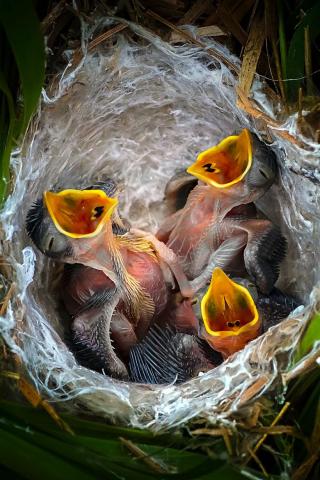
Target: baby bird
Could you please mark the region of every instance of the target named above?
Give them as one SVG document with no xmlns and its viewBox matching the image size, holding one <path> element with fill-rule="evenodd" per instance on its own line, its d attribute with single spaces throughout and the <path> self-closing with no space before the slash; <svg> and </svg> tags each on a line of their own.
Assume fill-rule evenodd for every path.
<svg viewBox="0 0 320 480">
<path fill-rule="evenodd" d="M 170 312 L 165 311 L 157 325 L 152 327 L 142 342 L 132 347 L 129 362 L 130 377 L 134 382 L 167 384 L 172 382 L 181 383 L 197 375 L 201 372 L 205 372 L 217 366 L 231 355 L 244 348 L 246 344 L 288 316 L 298 305 L 297 301 L 275 289 L 268 295 L 260 294 L 251 282 L 244 278 L 230 279 L 220 268 L 216 268 L 213 272 L 209 288 L 198 292 L 196 303 L 186 298 Z M 174 322 L 169 318 L 170 314 L 176 318 L 176 325 L 173 329 Z M 185 328 L 198 325 L 198 332 L 191 328 Z"/>
<path fill-rule="evenodd" d="M 235 262 L 242 258 L 246 270 L 261 292 L 266 294 L 271 291 L 278 277 L 280 263 L 286 252 L 286 241 L 277 227 L 267 219 L 257 217 L 255 208 L 252 203 L 262 196 L 273 183 L 277 172 L 276 160 L 272 151 L 254 135 L 245 129 L 238 135 L 233 135 L 221 141 L 218 145 L 200 153 L 195 163 L 186 171 L 201 181 L 195 186 L 194 180 L 185 173 L 175 176 L 169 183 L 166 189 L 167 202 L 172 207 L 180 208 L 165 221 L 157 233 L 157 238 L 167 244 L 178 256 L 194 290 L 203 287 L 209 279 L 215 265 L 234 272 Z M 183 198 L 187 197 L 185 205 Z"/>
<path fill-rule="evenodd" d="M 82 364 L 118 378 L 126 379 L 128 375 L 124 361 L 119 358 L 125 356 L 131 346 L 143 337 L 153 321 L 163 310 L 173 289 L 181 291 L 182 296 L 189 296 L 191 291 L 189 284 L 174 255 L 167 247 L 150 235 L 134 233 L 120 218 L 117 212 L 117 186 L 111 179 L 83 190 L 68 189 L 57 193 L 47 191 L 30 209 L 26 221 L 27 232 L 41 252 L 51 258 L 70 264 L 66 269 L 63 283 L 62 296 L 66 309 L 73 318 L 71 326 L 71 342 L 76 356 Z M 110 330 L 117 348 L 113 345 Z"/>
</svg>

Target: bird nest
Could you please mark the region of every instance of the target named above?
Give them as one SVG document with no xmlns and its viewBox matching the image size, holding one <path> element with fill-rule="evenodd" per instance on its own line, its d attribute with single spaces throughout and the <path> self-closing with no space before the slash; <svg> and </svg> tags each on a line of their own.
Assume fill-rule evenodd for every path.
<svg viewBox="0 0 320 480">
<path fill-rule="evenodd" d="M 3 232 L 3 251 L 12 266 L 12 279 L 15 283 L 15 292 L 0 323 L 1 332 L 9 348 L 19 356 L 36 386 L 44 397 L 74 411 L 82 410 L 118 422 L 159 431 L 174 427 L 199 418 L 215 422 L 229 422 L 240 415 L 250 415 L 256 400 L 266 393 L 282 393 L 288 381 L 302 370 L 316 351 L 316 347 L 296 366 L 293 361 L 293 354 L 319 299 L 319 292 L 316 287 L 320 274 L 317 214 L 319 182 L 314 162 L 320 145 L 308 145 L 308 150 L 299 144 L 296 128 L 296 117 L 292 116 L 280 127 L 275 126 L 276 107 L 268 100 L 263 83 L 256 79 L 253 88 L 255 111 L 260 110 L 262 118 L 271 118 L 270 126 L 250 116 L 237 105 L 236 76 L 221 58 L 239 67 L 239 60 L 231 55 L 222 45 L 208 40 L 205 49 L 185 44 L 172 45 L 134 24 L 126 24 L 126 30 L 114 36 L 112 44 L 88 49 L 88 40 L 96 33 L 117 23 L 112 19 L 103 19 L 93 27 L 83 29 L 83 52 L 71 52 L 68 67 L 43 95 L 41 110 L 29 131 L 23 149 L 11 157 L 16 184 L 1 216 Z M 59 267 L 35 250 L 25 233 L 25 218 L 30 205 L 47 189 L 86 185 L 109 176 L 124 185 L 119 200 L 121 214 L 135 226 L 155 232 L 165 212 L 162 203 L 165 185 L 176 169 L 190 165 L 198 153 L 240 128 L 248 128 L 259 136 L 268 135 L 277 157 L 280 173 L 276 182 L 258 204 L 259 209 L 281 228 L 288 241 L 289 252 L 282 265 L 278 285 L 283 291 L 299 298 L 301 306 L 280 324 L 272 328 L 218 367 L 181 385 L 155 386 L 121 382 L 90 370 L 79 365 L 65 343 L 63 321 L 57 307 L 56 285 L 59 280 Z M 213 55 L 213 51 L 219 53 L 220 61 Z"/>
</svg>

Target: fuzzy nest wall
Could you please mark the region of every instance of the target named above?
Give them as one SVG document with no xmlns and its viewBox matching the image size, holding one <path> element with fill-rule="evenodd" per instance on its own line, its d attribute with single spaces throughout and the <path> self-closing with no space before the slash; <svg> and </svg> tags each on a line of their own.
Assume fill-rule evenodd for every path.
<svg viewBox="0 0 320 480">
<path fill-rule="evenodd" d="M 85 55 L 83 61 L 73 70 L 69 68 L 61 77 L 52 94 L 43 94 L 42 109 L 27 139 L 24 154 L 16 153 L 11 160 L 16 177 L 14 191 L 7 201 L 1 218 L 4 234 L 4 253 L 8 254 L 15 271 L 16 298 L 11 301 L 5 317 L 0 318 L 0 328 L 9 347 L 20 356 L 40 391 L 49 399 L 73 410 L 82 409 L 122 423 L 159 430 L 176 426 L 198 416 L 212 420 L 227 421 L 234 412 L 248 406 L 258 396 L 285 383 L 285 373 L 289 368 L 293 351 L 318 300 L 317 284 L 320 276 L 319 257 L 319 194 L 317 172 L 313 162 L 319 153 L 319 146 L 313 145 L 309 153 L 281 139 L 274 130 L 274 149 L 277 155 L 281 173 L 277 182 L 258 205 L 281 228 L 289 243 L 289 254 L 283 264 L 278 285 L 284 291 L 298 296 L 305 307 L 299 307 L 292 316 L 260 337 L 219 367 L 180 386 L 146 386 L 116 381 L 80 366 L 64 343 L 62 321 L 57 309 L 55 290 L 57 266 L 34 249 L 25 233 L 25 217 L 30 206 L 46 189 L 84 186 L 110 175 L 125 187 L 119 199 L 121 214 L 135 226 L 155 231 L 165 212 L 162 203 L 165 184 L 176 170 L 193 162 L 198 152 L 218 142 L 236 129 L 246 127 L 261 135 L 256 126 L 236 105 L 236 79 L 228 69 L 202 50 L 189 45 L 172 46 L 131 23 L 124 34 L 118 34 L 114 46 L 102 47 Z M 273 110 L 263 93 L 262 85 L 257 80 L 254 86 L 254 97 L 269 114 Z M 90 30 L 84 28 L 83 49 L 93 33 L 112 25 L 115 20 L 105 19 Z M 235 63 L 240 64 L 221 45 L 208 41 L 208 45 L 213 46 Z M 291 117 L 283 128 L 295 133 L 295 118 Z M 310 172 L 313 182 L 303 176 L 302 172 Z"/>
</svg>

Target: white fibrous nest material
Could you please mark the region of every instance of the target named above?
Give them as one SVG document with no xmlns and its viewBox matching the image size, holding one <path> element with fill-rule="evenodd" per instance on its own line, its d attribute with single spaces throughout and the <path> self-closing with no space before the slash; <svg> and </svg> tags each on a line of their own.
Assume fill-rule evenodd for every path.
<svg viewBox="0 0 320 480">
<path fill-rule="evenodd" d="M 273 148 L 277 155 L 281 173 L 276 183 L 257 206 L 275 223 L 279 225 L 289 244 L 289 253 L 282 265 L 278 285 L 284 292 L 298 296 L 302 305 L 290 317 L 251 343 L 243 350 L 215 369 L 178 386 L 147 386 L 117 381 L 80 366 L 63 341 L 63 324 L 54 293 L 58 267 L 35 249 L 25 233 L 25 218 L 30 205 L 48 189 L 91 185 L 95 181 L 109 176 L 124 185 L 119 200 L 121 214 L 135 226 L 155 232 L 163 214 L 162 203 L 165 184 L 177 169 L 191 165 L 199 152 L 215 144 L 238 129 L 247 128 L 261 136 L 256 124 L 236 104 L 236 79 L 227 67 L 202 50 L 191 45 L 172 46 L 136 25 L 130 24 L 126 30 L 115 37 L 113 44 L 86 53 L 82 62 L 72 72 L 63 74 L 53 94 L 44 94 L 39 118 L 27 140 L 24 153 L 12 157 L 12 167 L 16 176 L 15 188 L 7 201 L 1 218 L 5 237 L 4 244 L 15 272 L 16 296 L 10 303 L 5 316 L 0 318 L 0 328 L 8 346 L 20 356 L 40 392 L 51 401 L 58 401 L 62 407 L 75 410 L 83 409 L 111 420 L 154 430 L 164 430 L 200 417 L 213 421 L 229 421 L 232 416 L 264 393 L 285 384 L 290 371 L 293 352 L 318 301 L 319 263 L 319 174 L 316 170 L 316 158 L 319 154 L 319 146 L 312 144 L 308 152 L 285 140 L 273 129 Z M 266 112 L 273 112 L 263 93 L 263 85 L 257 80 L 253 88 L 255 98 Z M 209 40 L 207 45 L 215 48 L 238 66 L 240 61 L 220 45 Z M 296 135 L 296 119 L 291 116 L 283 128 Z M 95 26 L 96 32 L 113 24 L 115 20 L 105 19 Z M 84 45 L 94 32 L 85 30 Z"/>
</svg>

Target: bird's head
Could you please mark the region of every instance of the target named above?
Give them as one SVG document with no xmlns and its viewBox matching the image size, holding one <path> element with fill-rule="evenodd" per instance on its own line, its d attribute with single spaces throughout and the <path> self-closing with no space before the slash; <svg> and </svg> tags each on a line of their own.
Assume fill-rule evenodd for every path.
<svg viewBox="0 0 320 480">
<path fill-rule="evenodd" d="M 74 244 L 80 239 L 90 239 L 98 236 L 110 219 L 114 209 L 119 201 L 115 198 L 109 197 L 103 189 L 87 189 L 83 190 L 71 189 L 67 189 L 59 192 L 45 191 L 43 197 L 36 201 L 27 214 L 26 223 L 26 228 L 29 236 L 42 253 L 50 257 L 62 260 L 71 256 L 74 249 Z"/>
<path fill-rule="evenodd" d="M 238 135 L 233 135 L 225 138 L 219 144 L 204 151 L 199 154 L 195 163 L 190 166 L 186 171 L 205 183 L 219 190 L 221 194 L 227 194 L 235 197 L 239 196 L 241 201 L 248 203 L 246 199 L 250 202 L 262 196 L 275 180 L 277 169 L 275 156 L 272 150 L 246 129 L 245 129 Z"/>
<path fill-rule="evenodd" d="M 257 337 L 260 332 L 261 324 L 259 313 L 252 295 L 244 282 L 239 283 L 232 280 L 219 268 L 216 268 L 213 273 L 210 285 L 207 291 L 203 297 L 200 305 L 203 324 L 203 335 L 209 344 L 216 350 L 222 353 L 225 358 L 243 348 L 247 342 Z"/>
</svg>

